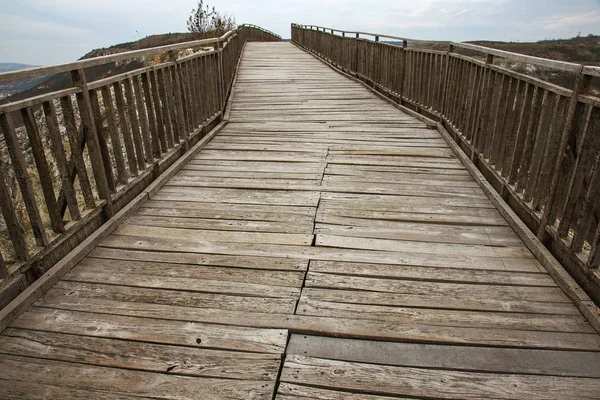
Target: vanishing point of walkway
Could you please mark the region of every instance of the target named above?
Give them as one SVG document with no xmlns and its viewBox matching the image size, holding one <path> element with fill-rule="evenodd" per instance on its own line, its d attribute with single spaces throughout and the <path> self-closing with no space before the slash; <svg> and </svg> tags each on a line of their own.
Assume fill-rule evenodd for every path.
<svg viewBox="0 0 600 400">
<path fill-rule="evenodd" d="M 598 398 L 600 394 L 600 338 L 515 234 L 438 133 L 288 43 L 248 43 L 235 88 L 229 124 L 143 207 L 103 242 L 0 336 L 0 398 L 102 398 L 289 399 L 496 398 Z"/>
</svg>

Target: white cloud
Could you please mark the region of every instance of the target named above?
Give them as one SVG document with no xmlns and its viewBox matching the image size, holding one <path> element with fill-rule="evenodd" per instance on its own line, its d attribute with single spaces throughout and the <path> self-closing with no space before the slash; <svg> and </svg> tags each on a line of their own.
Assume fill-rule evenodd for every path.
<svg viewBox="0 0 600 400">
<path fill-rule="evenodd" d="M 77 38 L 83 35 L 89 35 L 93 33 L 89 30 L 80 28 L 43 20 L 28 18 L 16 15 L 0 14 L 0 19 L 4 22 L 0 27 L 0 32 L 5 35 L 10 36 L 25 36 L 43 38 L 50 36 L 60 36 L 68 38 Z"/>
<path fill-rule="evenodd" d="M 554 16 L 541 21 L 545 30 L 577 29 L 585 25 L 596 24 L 596 26 L 600 26 L 600 11 L 593 11 L 595 12 L 583 13 L 567 16 Z"/>
</svg>

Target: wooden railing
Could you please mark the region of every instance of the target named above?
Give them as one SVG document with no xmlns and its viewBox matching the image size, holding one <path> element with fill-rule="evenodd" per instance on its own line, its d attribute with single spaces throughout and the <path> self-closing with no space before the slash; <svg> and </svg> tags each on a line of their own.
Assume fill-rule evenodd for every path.
<svg viewBox="0 0 600 400">
<path fill-rule="evenodd" d="M 600 68 L 522 55 L 464 43 L 447 42 L 447 51 L 420 49 L 419 42 L 411 39 L 361 32 L 342 31 L 329 28 L 292 24 L 292 39 L 294 43 L 314 53 L 340 69 L 362 80 L 398 103 L 441 123 L 521 218 L 596 302 L 600 302 L 600 123 L 600 98 L 589 92 L 590 83 L 600 77 Z M 501 59 L 569 73 L 574 81 L 572 88 L 566 88 L 526 74 L 516 72 L 500 64 Z M 382 39 L 399 43 L 383 43 Z"/>
<path fill-rule="evenodd" d="M 0 83 L 59 73 L 70 73 L 72 87 L 54 92 L 5 104 L 0 106 L 0 205 L 5 226 L 0 228 L 0 244 L 0 308 L 142 191 L 192 145 L 220 122 L 244 43 L 248 41 L 280 41 L 279 36 L 255 26 L 244 25 L 218 38 L 201 40 L 99 57 L 66 64 L 0 74 Z M 92 82 L 86 80 L 86 68 L 132 60 L 148 63 L 151 56 L 160 63 Z M 183 50 L 194 53 L 180 57 Z"/>
</svg>

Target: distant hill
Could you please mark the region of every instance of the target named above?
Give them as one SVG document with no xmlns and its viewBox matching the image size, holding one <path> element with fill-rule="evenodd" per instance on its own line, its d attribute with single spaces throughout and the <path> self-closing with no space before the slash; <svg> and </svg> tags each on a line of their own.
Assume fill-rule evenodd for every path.
<svg viewBox="0 0 600 400">
<path fill-rule="evenodd" d="M 4 72 L 8 72 L 23 69 L 37 67 L 34 65 L 15 63 L 0 63 L 0 73 Z"/>
<path fill-rule="evenodd" d="M 48 78 L 44 76 L 45 77 L 39 77 L 13 82 L 2 84 L 0 84 L 0 100 L 4 98 L 8 97 L 16 93 L 29 89 L 38 85 L 42 82 Z M 13 71 L 36 67 L 35 65 L 22 64 L 18 63 L 0 63 L 0 73 Z"/>
</svg>

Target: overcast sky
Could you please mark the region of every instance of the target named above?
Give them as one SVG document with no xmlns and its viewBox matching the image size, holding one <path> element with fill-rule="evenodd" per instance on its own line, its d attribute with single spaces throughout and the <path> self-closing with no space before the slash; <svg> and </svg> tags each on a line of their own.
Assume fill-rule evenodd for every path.
<svg viewBox="0 0 600 400">
<path fill-rule="evenodd" d="M 577 35 L 600 34 L 600 0 L 347 0 L 213 0 L 208 2 L 222 12 L 235 16 L 238 23 L 254 23 L 289 39 L 291 22 L 325 26 L 348 30 L 361 30 L 413 38 L 463 41 L 476 40 L 532 41 L 555 38 L 569 38 Z M 41 65 L 60 63 L 76 60 L 92 49 L 135 40 L 140 36 L 171 32 L 182 32 L 186 30 L 186 20 L 198 0 L 0 0 L 0 62 L 14 62 Z"/>
</svg>

